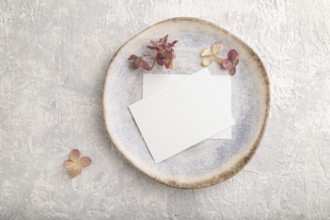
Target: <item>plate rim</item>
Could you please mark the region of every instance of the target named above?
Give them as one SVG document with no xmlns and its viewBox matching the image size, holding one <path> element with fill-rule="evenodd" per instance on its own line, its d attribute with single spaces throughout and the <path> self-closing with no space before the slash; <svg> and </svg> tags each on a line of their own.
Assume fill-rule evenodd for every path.
<svg viewBox="0 0 330 220">
<path fill-rule="evenodd" d="M 146 28 L 129 38 L 126 42 L 122 44 L 112 57 L 109 63 L 104 81 L 103 90 L 102 103 L 103 117 L 108 135 L 112 144 L 125 159 L 138 170 L 155 180 L 165 185 L 176 188 L 187 189 L 201 188 L 217 184 L 226 180 L 232 177 L 244 168 L 253 157 L 259 146 L 265 132 L 270 110 L 270 84 L 267 72 L 261 60 L 255 51 L 242 40 L 225 29 L 211 22 L 199 18 L 191 17 L 175 17 L 160 21 Z M 167 179 L 152 175 L 140 167 L 136 162 L 131 160 L 120 148 L 113 137 L 109 128 L 106 111 L 105 112 L 106 105 L 105 96 L 106 84 L 108 80 L 110 69 L 114 60 L 122 49 L 131 41 L 147 30 L 158 25 L 169 22 L 184 21 L 190 21 L 199 23 L 210 26 L 221 31 L 230 36 L 240 43 L 243 48 L 257 61 L 259 70 L 262 74 L 266 91 L 265 98 L 266 96 L 265 105 L 266 105 L 265 114 L 262 120 L 261 128 L 259 133 L 255 139 L 252 145 L 242 157 L 228 169 L 223 172 L 217 173 L 211 177 L 206 179 L 198 180 L 188 183 L 171 179 Z"/>
</svg>

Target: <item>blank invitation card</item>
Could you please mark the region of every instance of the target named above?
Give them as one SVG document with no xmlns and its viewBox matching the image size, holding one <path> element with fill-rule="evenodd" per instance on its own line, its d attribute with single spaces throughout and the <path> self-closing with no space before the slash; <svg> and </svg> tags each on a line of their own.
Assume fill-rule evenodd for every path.
<svg viewBox="0 0 330 220">
<path fill-rule="evenodd" d="M 232 126 L 234 122 L 228 107 L 224 103 L 221 94 L 208 70 L 205 68 L 193 74 L 183 78 L 165 88 L 158 91 L 129 106 L 129 108 L 140 131 L 153 158 L 156 163 L 160 162 L 222 131 Z"/>
</svg>

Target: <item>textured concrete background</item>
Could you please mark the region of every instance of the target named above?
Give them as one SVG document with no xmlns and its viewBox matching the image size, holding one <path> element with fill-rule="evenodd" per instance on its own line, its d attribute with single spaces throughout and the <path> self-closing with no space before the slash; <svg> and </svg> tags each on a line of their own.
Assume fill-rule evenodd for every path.
<svg viewBox="0 0 330 220">
<path fill-rule="evenodd" d="M 218 0 L 200 1 L 107 1 L 84 1 L 1 0 L 0 5 L 0 219 L 174 219 L 330 219 L 330 34 L 330 2 L 326 0 L 314 1 L 222 1 Z M 159 21 L 175 16 L 193 16 L 208 20 L 222 26 L 248 43 L 260 56 L 268 71 L 271 84 L 272 101 L 269 122 L 263 141 L 252 161 L 237 175 L 225 182 L 211 187 L 195 190 L 180 190 L 167 187 L 152 180 L 135 169 L 122 158 L 110 144 L 103 121 L 101 103 L 103 84 L 108 63 L 115 51 L 134 34 Z M 80 148 L 84 155 L 89 155 L 93 160 L 93 164 L 84 170 L 81 176 L 73 180 L 69 180 L 61 164 L 73 147 Z"/>
</svg>

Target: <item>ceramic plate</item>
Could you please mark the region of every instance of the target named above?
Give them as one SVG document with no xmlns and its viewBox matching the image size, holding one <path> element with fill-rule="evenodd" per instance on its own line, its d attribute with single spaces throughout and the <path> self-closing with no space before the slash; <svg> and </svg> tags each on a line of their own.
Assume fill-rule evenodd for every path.
<svg viewBox="0 0 330 220">
<path fill-rule="evenodd" d="M 158 181 L 169 186 L 181 188 L 197 188 L 212 185 L 230 178 L 244 167 L 254 154 L 260 142 L 264 132 L 268 115 L 270 102 L 269 84 L 267 74 L 263 65 L 256 53 L 244 42 L 227 31 L 209 22 L 194 18 L 173 18 L 156 24 L 139 33 L 124 44 L 115 54 L 110 63 L 105 81 L 103 102 L 105 123 L 112 142 L 128 161 L 145 174 Z M 145 46 L 151 40 L 157 40 L 169 33 L 169 41 L 178 40 L 174 48 L 176 53 L 173 71 L 157 66 L 150 73 L 177 74 L 191 74 L 203 68 L 200 64 L 201 62 L 200 53 L 202 49 L 208 48 L 215 42 L 222 42 L 224 46 L 221 56 L 225 56 L 232 47 L 238 51 L 240 59 L 236 75 L 232 77 L 232 112 L 236 125 L 232 127 L 232 140 L 216 140 L 212 139 L 206 140 L 160 163 L 155 164 L 127 106 L 142 98 L 143 70 L 133 70 L 129 68 L 128 58 L 132 53 L 139 54 L 147 53 Z M 210 72 L 215 75 L 229 74 L 224 70 L 220 69 L 218 64 L 212 63 L 209 67 Z"/>
</svg>

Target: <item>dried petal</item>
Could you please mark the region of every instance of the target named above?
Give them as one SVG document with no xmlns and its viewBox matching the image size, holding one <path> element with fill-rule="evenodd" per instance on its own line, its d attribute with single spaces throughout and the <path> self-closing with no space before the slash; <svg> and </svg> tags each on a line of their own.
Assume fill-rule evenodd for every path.
<svg viewBox="0 0 330 220">
<path fill-rule="evenodd" d="M 237 66 L 239 62 L 239 60 L 237 56 L 236 60 L 233 61 L 233 65 Z"/>
<path fill-rule="evenodd" d="M 134 69 L 138 69 L 139 67 L 140 66 L 135 63 L 132 63 L 131 67 Z"/>
<path fill-rule="evenodd" d="M 165 59 L 156 59 L 157 64 L 161 66 L 163 66 L 165 63 Z"/>
<path fill-rule="evenodd" d="M 82 170 L 82 168 L 78 165 L 76 165 L 72 167 L 69 172 L 69 176 L 70 178 L 74 178 L 80 174 Z"/>
<path fill-rule="evenodd" d="M 202 59 L 202 66 L 206 67 L 210 65 L 213 59 L 211 58 L 213 57 L 208 56 L 210 57 L 206 57 Z"/>
<path fill-rule="evenodd" d="M 173 70 L 173 61 L 171 61 L 169 67 L 169 69 Z"/>
<path fill-rule="evenodd" d="M 166 59 L 165 62 L 165 66 L 167 69 L 171 69 L 171 65 L 173 68 L 173 64 L 171 59 Z"/>
<path fill-rule="evenodd" d="M 233 76 L 234 75 L 236 71 L 236 67 L 234 66 L 232 66 L 229 70 L 229 74 Z"/>
<path fill-rule="evenodd" d="M 231 49 L 228 53 L 228 56 L 229 60 L 233 61 L 237 61 L 235 60 L 238 59 L 238 54 L 236 50 L 235 49 Z"/>
<path fill-rule="evenodd" d="M 160 39 L 159 42 L 159 43 L 164 44 L 168 43 L 167 42 L 168 37 L 168 33 L 167 35 Z"/>
<path fill-rule="evenodd" d="M 218 64 L 222 64 L 220 63 L 224 60 L 223 59 L 217 56 L 214 56 L 215 63 L 216 61 Z"/>
<path fill-rule="evenodd" d="M 158 54 L 157 52 L 156 58 L 157 64 L 162 66 L 162 64 L 163 66 L 165 62 L 165 58 L 164 53 L 163 55 L 160 51 Z"/>
<path fill-rule="evenodd" d="M 79 165 L 82 167 L 88 167 L 92 162 L 91 158 L 87 157 L 89 156 L 85 156 L 81 158 L 79 162 Z"/>
<path fill-rule="evenodd" d="M 153 46 L 157 47 L 158 45 L 158 43 L 152 40 L 150 41 L 152 45 Z"/>
<path fill-rule="evenodd" d="M 146 47 L 152 50 L 156 50 L 159 51 L 159 48 L 155 46 L 148 46 Z"/>
<path fill-rule="evenodd" d="M 163 53 L 162 52 L 159 52 L 156 54 L 156 58 L 162 60 L 160 59 L 165 59 L 165 57 Z"/>
<path fill-rule="evenodd" d="M 139 64 L 135 62 L 133 63 L 132 63 L 131 67 L 134 69 L 138 69 L 139 68 Z"/>
<path fill-rule="evenodd" d="M 73 162 L 78 162 L 80 158 L 80 151 L 78 149 L 74 149 L 70 152 L 69 157 Z"/>
<path fill-rule="evenodd" d="M 133 61 L 134 61 L 139 57 L 134 54 L 132 54 L 128 59 L 128 60 Z"/>
<path fill-rule="evenodd" d="M 212 54 L 215 55 L 219 53 L 223 48 L 223 45 L 219 43 L 216 43 L 212 45 Z"/>
<path fill-rule="evenodd" d="M 144 59 L 141 57 L 137 56 L 134 54 L 132 54 L 129 58 L 128 60 L 133 61 L 132 65 L 131 65 L 133 69 L 136 69 L 140 67 L 141 61 Z"/>
<path fill-rule="evenodd" d="M 143 59 L 142 57 L 137 57 L 137 58 L 132 64 L 132 68 L 134 69 L 138 69 L 140 66 Z"/>
<path fill-rule="evenodd" d="M 140 66 L 144 69 L 150 71 L 151 69 L 150 65 L 146 62 L 147 61 L 142 60 Z"/>
<path fill-rule="evenodd" d="M 227 58 L 225 59 L 221 62 L 221 66 L 226 69 L 230 69 L 233 65 L 232 66 L 232 61 Z"/>
<path fill-rule="evenodd" d="M 202 57 L 208 56 L 212 56 L 212 52 L 211 49 L 204 49 L 201 54 Z"/>
<path fill-rule="evenodd" d="M 172 60 L 172 56 L 173 52 L 172 54 L 172 49 L 166 49 L 164 53 L 164 57 L 167 59 Z"/>
<path fill-rule="evenodd" d="M 65 160 L 63 164 L 63 167 L 67 169 L 69 169 L 73 167 L 76 163 L 71 160 Z"/>
<path fill-rule="evenodd" d="M 172 47 L 179 41 L 175 40 L 171 43 L 168 43 L 169 46 Z"/>
</svg>

